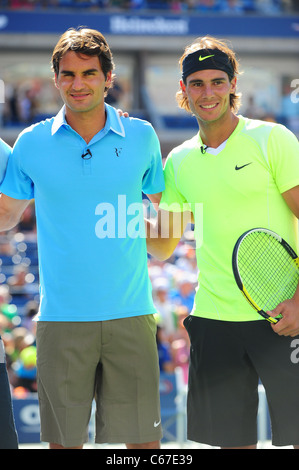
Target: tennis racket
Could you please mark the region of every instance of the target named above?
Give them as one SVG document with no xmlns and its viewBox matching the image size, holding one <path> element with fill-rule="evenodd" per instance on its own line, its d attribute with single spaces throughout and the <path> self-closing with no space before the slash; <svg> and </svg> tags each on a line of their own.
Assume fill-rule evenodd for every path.
<svg viewBox="0 0 299 470">
<path fill-rule="evenodd" d="M 299 260 L 297 255 L 287 242 L 274 232 L 263 228 L 257 228 L 248 231 L 239 237 L 234 247 L 232 261 L 233 271 L 236 282 L 239 288 L 252 307 L 263 317 L 271 323 L 277 323 L 282 316 L 273 317 L 265 312 L 270 311 L 283 301 L 293 297 L 298 284 L 299 276 Z"/>
</svg>

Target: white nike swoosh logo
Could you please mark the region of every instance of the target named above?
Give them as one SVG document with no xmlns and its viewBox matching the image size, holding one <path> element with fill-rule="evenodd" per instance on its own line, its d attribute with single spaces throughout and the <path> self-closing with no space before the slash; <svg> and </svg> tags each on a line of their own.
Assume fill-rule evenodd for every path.
<svg viewBox="0 0 299 470">
<path fill-rule="evenodd" d="M 161 421 L 160 419 L 157 423 L 155 420 L 154 425 L 155 428 L 159 426 L 161 422 Z"/>
</svg>

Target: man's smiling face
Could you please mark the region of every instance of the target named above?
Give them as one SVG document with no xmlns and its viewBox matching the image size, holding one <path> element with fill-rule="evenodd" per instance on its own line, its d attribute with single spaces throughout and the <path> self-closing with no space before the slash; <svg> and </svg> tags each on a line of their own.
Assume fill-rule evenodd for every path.
<svg viewBox="0 0 299 470">
<path fill-rule="evenodd" d="M 94 110 L 98 107 L 103 106 L 104 102 L 104 95 L 106 87 L 111 83 L 111 71 L 105 79 L 100 62 L 99 57 L 80 54 L 69 50 L 61 59 L 59 65 L 59 70 L 58 75 L 55 75 L 55 83 L 67 108 L 72 112 L 77 112 L 84 113 Z"/>
<path fill-rule="evenodd" d="M 187 77 L 186 86 L 181 80 L 181 87 L 183 94 L 187 97 L 190 108 L 199 121 L 211 122 L 216 121 L 231 113 L 230 104 L 230 94 L 236 90 L 236 77 L 230 82 L 226 72 L 219 70 L 208 69 L 206 70 L 198 71 L 193 73 Z"/>
</svg>

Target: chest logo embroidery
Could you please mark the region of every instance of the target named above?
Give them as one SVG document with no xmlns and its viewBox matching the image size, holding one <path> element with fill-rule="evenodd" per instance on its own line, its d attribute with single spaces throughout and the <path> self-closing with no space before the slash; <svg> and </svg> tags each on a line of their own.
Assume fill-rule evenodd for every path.
<svg viewBox="0 0 299 470">
<path fill-rule="evenodd" d="M 251 162 L 246 164 L 245 164 L 241 166 L 236 165 L 235 168 L 235 170 L 239 170 L 253 163 Z"/>
</svg>

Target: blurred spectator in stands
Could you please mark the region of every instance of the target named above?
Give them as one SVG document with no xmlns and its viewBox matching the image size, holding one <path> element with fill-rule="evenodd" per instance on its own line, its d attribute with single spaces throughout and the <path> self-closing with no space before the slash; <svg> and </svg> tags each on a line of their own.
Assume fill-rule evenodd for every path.
<svg viewBox="0 0 299 470">
<path fill-rule="evenodd" d="M 198 0 L 195 2 L 194 9 L 196 10 L 205 13 L 211 13 L 219 11 L 221 6 L 221 1 L 219 0 Z"/>
<path fill-rule="evenodd" d="M 61 0 L 62 5 L 65 6 L 69 6 L 72 8 L 77 8 L 75 7 L 82 8 L 87 8 L 98 7 L 98 1 L 96 0 Z"/>
<path fill-rule="evenodd" d="M 33 91 L 30 89 L 25 89 L 25 90 L 21 92 L 19 100 L 19 113 L 20 121 L 25 124 L 29 124 L 33 122 L 33 117 L 34 119 L 36 105 L 35 101 L 35 97 Z"/>
<path fill-rule="evenodd" d="M 198 269 L 196 257 L 196 252 L 194 248 L 189 244 L 185 243 L 180 245 L 176 248 L 175 253 L 178 258 L 175 263 L 175 266 L 181 271 L 185 271 L 189 273 L 197 276 L 198 272 Z"/>
<path fill-rule="evenodd" d="M 257 0 L 242 0 L 244 11 L 247 13 L 254 13 L 256 12 L 256 8 L 255 1 Z"/>
<path fill-rule="evenodd" d="M 14 321 L 15 323 L 18 319 L 18 323 L 21 323 L 22 318 L 19 318 L 19 316 L 23 317 L 25 313 L 25 307 L 29 300 L 34 300 L 38 295 L 39 291 L 39 287 L 38 282 L 34 282 L 36 281 L 34 274 L 30 272 L 27 266 L 21 263 L 21 264 L 15 266 L 13 272 L 12 276 L 8 277 L 7 282 L 12 301 L 12 305 L 16 306 L 18 315 Z"/>
<path fill-rule="evenodd" d="M 244 115 L 246 115 L 246 117 L 253 119 L 262 119 L 265 113 L 264 109 L 257 105 L 255 101 L 255 97 L 252 95 L 251 94 L 248 98 L 248 101 L 247 106 L 244 112 Z"/>
<path fill-rule="evenodd" d="M 2 284 L 0 287 L 0 312 L 5 315 L 5 311 L 7 310 L 7 307 L 10 303 L 11 297 L 9 292 L 9 288 L 6 284 Z"/>
<path fill-rule="evenodd" d="M 184 3 L 186 2 L 175 0 L 171 0 L 173 1 L 170 1 L 169 7 L 172 12 L 179 13 L 186 9 L 187 8 L 187 4 Z"/>
<path fill-rule="evenodd" d="M 23 327 L 17 327 L 12 330 L 12 334 L 14 342 L 14 352 L 13 354 L 14 360 L 17 360 L 22 350 L 29 346 L 35 344 L 35 338 L 34 336 L 27 328 Z"/>
<path fill-rule="evenodd" d="M 2 338 L 4 342 L 7 359 L 7 368 L 10 382 L 13 387 L 15 387 L 17 383 L 17 380 L 14 368 L 14 365 L 19 358 L 22 351 L 29 346 L 35 345 L 35 337 L 30 331 L 23 327 L 18 327 L 13 329 L 9 332 L 4 333 Z"/>
<path fill-rule="evenodd" d="M 36 316 L 38 312 L 39 306 L 38 302 L 35 300 L 29 300 L 25 305 L 24 313 L 24 317 L 22 319 L 22 325 L 30 332 L 35 336 L 36 330 L 36 321 L 33 320 L 35 316 Z"/>
<path fill-rule="evenodd" d="M 299 89 L 297 84 L 298 91 L 296 93 L 296 89 L 291 86 L 292 80 L 289 78 L 284 80 L 283 89 L 281 103 L 281 116 L 283 120 L 285 125 L 293 132 L 297 135 L 299 135 L 299 102 L 298 104 L 299 96 Z"/>
<path fill-rule="evenodd" d="M 190 273 L 183 272 L 178 275 L 177 283 L 177 287 L 171 295 L 171 300 L 175 305 L 180 306 L 186 306 L 188 313 L 190 313 L 193 307 L 194 302 L 195 290 L 195 286 L 197 282 L 196 276 Z"/>
<path fill-rule="evenodd" d="M 7 283 L 9 287 L 9 291 L 11 295 L 18 294 L 25 294 L 23 295 L 33 294 L 37 292 L 37 288 L 33 284 L 35 279 L 33 274 L 29 270 L 27 265 L 21 263 L 13 267 L 13 275 L 7 278 Z"/>
<path fill-rule="evenodd" d="M 0 335 L 2 338 L 3 340 L 3 336 L 6 331 L 11 330 L 13 326 L 6 316 L 1 313 L 0 314 Z"/>
<path fill-rule="evenodd" d="M 36 233 L 36 226 L 35 207 L 33 201 L 32 203 L 28 205 L 23 213 L 20 221 L 18 225 L 18 230 L 26 235 L 26 234 L 31 233 Z"/>
<path fill-rule="evenodd" d="M 0 335 L 3 340 L 3 336 L 7 333 L 10 334 L 11 332 L 17 325 L 14 325 L 13 320 L 15 316 L 15 313 L 13 313 L 13 309 L 12 307 L 11 309 L 9 304 L 5 304 L 7 305 L 3 305 L 3 311 L 1 307 L 0 312 Z M 16 313 L 16 308 L 15 311 Z M 11 310 L 11 315 L 10 313 Z"/>
<path fill-rule="evenodd" d="M 147 7 L 147 1 L 145 0 L 127 0 L 127 2 L 128 8 L 132 10 L 143 9 Z"/>
<path fill-rule="evenodd" d="M 35 5 L 34 2 L 35 4 L 34 0 L 10 0 L 10 4 L 11 8 L 16 9 L 22 8 L 29 9 L 33 9 Z"/>
<path fill-rule="evenodd" d="M 196 2 L 196 0 L 185 0 L 183 3 L 184 6 L 187 11 L 192 11 L 194 8 L 194 6 Z"/>
<path fill-rule="evenodd" d="M 290 0 L 291 7 L 294 12 L 299 12 L 299 1 L 297 0 Z"/>
<path fill-rule="evenodd" d="M 3 235 L 1 236 L 0 237 L 0 258 L 2 261 L 1 265 L 2 264 L 6 263 L 6 259 L 7 257 L 10 263 L 12 258 L 12 257 L 16 252 L 15 246 L 14 245 L 8 235 Z"/>
<path fill-rule="evenodd" d="M 169 288 L 171 289 L 173 285 L 172 282 L 173 273 L 177 271 L 176 267 L 173 264 L 173 257 L 166 261 L 167 262 L 160 261 L 153 257 L 150 257 L 148 261 L 148 265 L 149 275 L 152 282 L 153 283 L 154 283 L 156 279 L 163 277 L 169 281 Z"/>
<path fill-rule="evenodd" d="M 27 391 L 33 393 L 37 392 L 37 385 L 36 381 L 37 377 L 36 358 L 36 347 L 33 345 L 31 345 L 26 347 L 21 351 L 17 360 L 11 365 L 15 375 L 14 386 L 15 390 L 19 387 L 21 387 Z"/>
<path fill-rule="evenodd" d="M 12 334 L 11 331 L 7 331 L 3 330 L 1 332 L 1 318 L 0 319 L 0 332 L 3 342 L 5 350 L 6 358 L 7 374 L 8 372 L 9 383 L 12 385 L 14 382 L 14 373 L 12 370 L 12 363 L 14 362 L 15 358 L 14 354 L 15 350 L 15 348 L 14 339 Z"/>
<path fill-rule="evenodd" d="M 0 287 L 0 309 L 2 321 L 2 327 L 0 326 L 2 331 L 10 331 L 14 328 L 20 325 L 22 319 L 19 317 L 16 305 L 12 302 L 12 298 L 9 291 L 9 286 L 6 284 L 2 284 Z M 1 336 L 1 331 L 0 333 Z"/>
<path fill-rule="evenodd" d="M 262 13 L 269 14 L 277 13 L 281 12 L 282 7 L 282 3 L 281 0 L 255 0 L 255 4 L 257 11 Z"/>
<path fill-rule="evenodd" d="M 123 0 L 109 0 L 108 5 L 107 7 L 111 9 L 114 9 L 119 10 L 123 8 Z"/>
<path fill-rule="evenodd" d="M 6 82 L 5 89 L 5 99 L 3 115 L 3 125 L 13 125 L 19 123 L 20 117 L 19 119 L 18 98 L 18 94 L 16 86 Z"/>
<path fill-rule="evenodd" d="M 188 380 L 188 374 L 190 351 L 190 342 L 188 334 L 183 324 L 184 319 L 189 315 L 188 307 L 183 306 L 179 306 L 176 311 L 177 321 L 177 327 L 176 332 L 171 342 L 171 353 L 174 367 L 180 367 L 182 370 L 185 383 L 187 384 Z"/>
<path fill-rule="evenodd" d="M 163 326 L 157 325 L 157 330 L 156 337 L 159 360 L 159 362 L 160 372 L 172 373 L 174 370 L 174 365 L 171 354 L 171 349 L 170 344 L 166 338 L 165 337 Z"/>
<path fill-rule="evenodd" d="M 28 273 L 28 267 L 21 264 L 14 266 L 13 271 L 13 275 L 9 277 L 8 276 L 7 283 L 11 288 L 15 287 L 18 289 L 19 287 L 23 287 L 26 283 L 26 277 Z"/>
<path fill-rule="evenodd" d="M 244 8 L 242 0 L 222 0 L 222 2 L 220 8 L 221 12 L 227 14 L 243 14 L 244 12 Z"/>
<path fill-rule="evenodd" d="M 117 80 L 115 80 L 113 87 L 109 89 L 107 96 L 105 98 L 105 102 L 110 105 L 116 107 L 118 106 L 118 104 L 120 101 L 124 92 L 123 93 L 123 89 L 119 81 Z"/>
<path fill-rule="evenodd" d="M 166 277 L 159 277 L 153 281 L 153 288 L 154 304 L 157 310 L 157 321 L 160 326 L 163 327 L 165 336 L 170 341 L 176 330 L 176 322 L 173 310 L 173 306 L 170 300 L 169 293 L 169 283 Z"/>
</svg>

